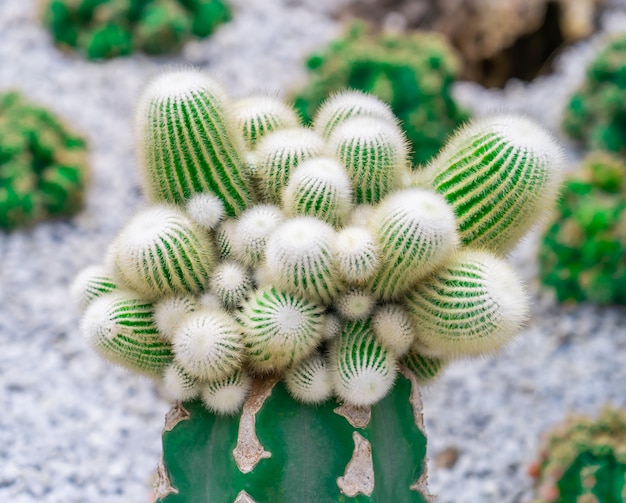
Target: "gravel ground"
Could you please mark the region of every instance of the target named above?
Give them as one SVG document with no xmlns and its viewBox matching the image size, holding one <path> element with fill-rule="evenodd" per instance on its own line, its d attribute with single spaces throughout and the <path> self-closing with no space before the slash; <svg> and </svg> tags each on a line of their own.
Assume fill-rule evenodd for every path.
<svg viewBox="0 0 626 503">
<path fill-rule="evenodd" d="M 101 260 L 105 247 L 132 212 L 142 204 L 133 169 L 132 113 L 137 94 L 147 80 L 165 66 L 200 65 L 217 74 L 237 97 L 259 89 L 281 94 L 304 80 L 303 57 L 338 34 L 340 28 L 328 16 L 333 2 L 274 0 L 257 1 L 233 0 L 236 16 L 210 39 L 189 44 L 178 58 L 147 58 L 140 55 L 96 64 L 57 51 L 36 19 L 36 0 L 0 0 L 0 91 L 16 87 L 33 100 L 48 107 L 89 138 L 92 178 L 85 211 L 69 222 L 44 223 L 28 231 L 0 234 L 0 433 L 0 500 L 14 503 L 49 502 L 148 503 L 151 481 L 160 453 L 160 432 L 167 404 L 160 399 L 152 384 L 116 367 L 108 366 L 86 347 L 78 332 L 79 314 L 68 298 L 67 287 L 81 267 Z M 528 238 L 511 257 L 528 280 L 535 299 L 532 319 L 517 341 L 496 358 L 458 363 L 449 368 L 442 379 L 424 391 L 425 412 L 429 436 L 431 492 L 439 494 L 438 503 L 507 503 L 527 501 L 530 483 L 524 468 L 534 455 L 540 432 L 572 410 L 594 414 L 605 401 L 625 406 L 623 351 L 626 340 L 626 310 L 585 306 L 570 308 L 556 306 L 548 295 L 536 293 L 535 237 Z M 524 110 L 554 130 L 567 95 L 578 84 L 586 64 L 603 35 L 571 48 L 560 61 L 556 74 L 529 85 L 513 83 L 499 92 L 464 83 L 457 88 L 459 98 L 479 114 L 494 108 Z M 451 467 L 437 467 L 436 459 L 448 448 L 459 450 L 458 462 Z M 605 20 L 606 30 L 626 30 L 626 17 L 613 11 Z M 567 144 L 573 166 L 578 153 Z"/>
</svg>

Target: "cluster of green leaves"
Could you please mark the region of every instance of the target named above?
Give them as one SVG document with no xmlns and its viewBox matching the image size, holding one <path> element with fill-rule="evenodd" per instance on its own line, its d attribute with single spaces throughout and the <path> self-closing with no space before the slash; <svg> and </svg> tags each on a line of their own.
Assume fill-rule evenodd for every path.
<svg viewBox="0 0 626 503">
<path fill-rule="evenodd" d="M 598 418 L 573 417 L 547 434 L 537 463 L 533 466 L 536 478 L 537 498 L 534 503 L 600 502 L 605 503 L 621 503 L 626 500 L 626 412 L 607 407 L 603 410 Z"/>
<path fill-rule="evenodd" d="M 540 250 L 540 272 L 543 283 L 553 288 L 559 301 L 589 301 L 597 303 L 607 303 L 626 304 L 626 215 L 626 166 L 621 159 L 604 152 L 595 152 L 586 157 L 580 172 L 566 183 L 555 219 L 544 235 Z"/>
<path fill-rule="evenodd" d="M 86 174 L 86 145 L 84 140 L 68 130 L 61 122 L 48 111 L 29 103 L 17 92 L 0 94 L 0 228 L 7 229 L 28 225 L 47 217 L 63 216 L 71 214 L 81 206 Z"/>
<path fill-rule="evenodd" d="M 586 148 L 599 149 L 622 154 L 626 154 L 626 38 L 621 36 L 608 44 L 597 56 L 587 70 L 586 79 L 582 85 L 572 96 L 563 118 L 563 127 L 566 133 L 583 144 Z"/>
<path fill-rule="evenodd" d="M 352 88 L 373 94 L 390 105 L 394 113 L 398 117 L 411 144 L 414 163 L 424 164 L 438 152 L 452 131 L 462 122 L 468 118 L 468 112 L 460 108 L 452 97 L 451 89 L 459 69 L 459 62 L 451 47 L 442 36 L 433 33 L 387 34 L 376 36 L 369 34 L 363 24 L 352 24 L 344 37 L 332 42 L 327 48 L 311 56 L 307 62 L 311 77 L 310 83 L 293 97 L 295 107 L 306 122 L 310 122 L 319 106 L 327 96 L 344 88 Z"/>
<path fill-rule="evenodd" d="M 222 0 L 48 0 L 44 14 L 44 21 L 51 31 L 54 38 L 59 45 L 79 49 L 90 59 L 100 59 L 128 55 L 136 50 L 150 54 L 160 54 L 177 49 L 187 40 L 192 37 L 205 37 L 211 34 L 217 26 L 231 18 L 230 6 Z"/>
</svg>

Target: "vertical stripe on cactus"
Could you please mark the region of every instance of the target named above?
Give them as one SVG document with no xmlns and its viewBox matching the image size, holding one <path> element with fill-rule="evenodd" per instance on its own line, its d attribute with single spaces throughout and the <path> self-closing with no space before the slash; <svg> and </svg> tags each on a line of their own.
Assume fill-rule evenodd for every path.
<svg viewBox="0 0 626 503">
<path fill-rule="evenodd" d="M 219 415 L 232 415 L 241 409 L 252 383 L 251 379 L 244 369 L 238 369 L 236 372 L 224 378 L 218 380 L 203 384 L 200 391 L 201 398 L 204 405 L 209 411 Z"/>
<path fill-rule="evenodd" d="M 417 339 L 425 344 L 428 349 L 448 358 L 455 358 L 493 353 L 511 340 L 527 317 L 527 296 L 523 286 L 510 266 L 502 260 L 488 252 L 467 249 L 456 253 L 406 297 L 406 306 L 411 316 Z"/>
<path fill-rule="evenodd" d="M 107 267 L 100 265 L 92 265 L 82 270 L 74 280 L 71 286 L 71 294 L 74 301 L 79 308 L 84 311 L 91 302 L 97 298 L 118 289 L 117 282 Z"/>
<path fill-rule="evenodd" d="M 283 289 L 310 300 L 327 304 L 331 303 L 341 287 L 332 252 L 332 243 L 335 237 L 335 232 L 331 226 L 313 217 L 297 217 L 283 222 L 269 238 L 266 253 L 266 264 L 269 271 L 275 278 L 275 283 Z"/>
<path fill-rule="evenodd" d="M 173 359 L 172 346 L 161 337 L 154 322 L 152 304 L 127 292 L 115 292 L 96 299 L 86 310 L 81 323 L 81 332 L 95 351 L 107 360 L 135 371 L 155 377 L 161 376 Z"/>
<path fill-rule="evenodd" d="M 384 102 L 375 96 L 358 90 L 346 90 L 335 94 L 330 97 L 321 105 L 316 114 L 314 120 L 314 128 L 316 132 L 326 139 L 330 137 L 336 127 L 352 117 L 361 116 L 372 117 L 382 119 L 392 124 L 397 124 L 398 120 L 393 113 L 390 107 Z"/>
<path fill-rule="evenodd" d="M 456 213 L 461 237 L 463 243 L 485 248 L 498 253 L 504 253 L 511 249 L 536 221 L 548 214 L 556 198 L 564 160 L 562 149 L 548 131 L 530 119 L 511 115 L 494 115 L 473 122 L 459 130 L 427 169 L 425 176 L 435 190 L 444 196 Z"/>
<path fill-rule="evenodd" d="M 379 255 L 375 241 L 370 231 L 363 227 L 348 226 L 338 232 L 333 244 L 336 264 L 338 272 L 343 280 L 351 284 L 364 284 L 374 277 L 380 266 Z"/>
<path fill-rule="evenodd" d="M 255 175 L 261 198 L 266 202 L 280 205 L 282 200 L 282 192 L 287 184 L 292 173 L 301 161 L 321 154 L 324 148 L 324 142 L 321 137 L 308 128 L 292 128 L 277 131 L 266 136 L 259 143 L 255 154 L 256 160 Z"/>
<path fill-rule="evenodd" d="M 263 372 L 282 371 L 287 367 L 298 363 L 310 354 L 322 339 L 324 324 L 323 308 L 319 305 L 273 288 L 257 290 L 249 299 L 242 304 L 238 317 L 243 335 L 243 341 L 247 348 L 248 362 L 255 371 Z"/>
<path fill-rule="evenodd" d="M 284 379 L 287 390 L 295 400 L 304 403 L 318 404 L 324 401 L 331 397 L 333 389 L 331 377 L 326 360 L 321 354 L 316 353 L 302 361 L 297 365 L 288 369 L 285 373 Z"/>
<path fill-rule="evenodd" d="M 408 151 L 406 141 L 400 128 L 396 125 L 380 119 L 368 117 L 355 117 L 346 121 L 337 127 L 329 140 L 329 148 L 332 153 L 337 156 L 346 169 L 352 183 L 354 199 L 357 203 L 377 203 L 389 193 L 400 186 L 403 171 L 408 163 Z"/>
<path fill-rule="evenodd" d="M 258 96 L 252 96 L 239 100 L 235 104 L 235 113 L 240 130 L 242 131 L 246 146 L 249 150 L 253 150 L 260 139 L 269 133 L 280 129 L 293 128 L 300 126 L 300 121 L 295 111 L 289 106 L 277 97 L 260 95 Z"/>
<path fill-rule="evenodd" d="M 458 241 L 455 218 L 452 209 L 441 196 L 429 191 L 418 189 L 405 189 L 386 198 L 376 210 L 372 224 L 372 229 L 380 250 L 381 268 L 371 283 L 372 292 L 385 300 L 397 299 L 408 291 L 411 287 L 439 264 L 454 248 Z"/>
<path fill-rule="evenodd" d="M 152 200 L 182 204 L 195 193 L 210 192 L 222 199 L 226 213 L 230 216 L 236 216 L 252 204 L 252 193 L 250 184 L 244 174 L 244 145 L 242 135 L 238 130 L 235 118 L 231 117 L 232 106 L 228 97 L 221 86 L 200 71 L 190 70 L 179 70 L 164 74 L 153 81 L 144 91 L 137 114 L 137 132 L 140 139 L 140 163 L 143 173 L 144 188 Z"/>
<path fill-rule="evenodd" d="M 335 393 L 343 400 L 354 405 L 361 406 L 371 405 L 382 399 L 390 390 L 393 385 L 397 372 L 395 358 L 376 339 L 369 320 L 360 320 L 356 321 L 348 321 L 345 325 L 339 338 L 333 339 L 330 352 L 331 362 L 331 368 Z"/>
<path fill-rule="evenodd" d="M 215 236 L 218 247 L 220 259 L 224 259 L 231 258 L 233 254 L 233 245 L 238 221 L 231 218 L 223 221 L 217 229 Z"/>
<path fill-rule="evenodd" d="M 408 353 L 401 358 L 400 362 L 412 371 L 415 375 L 419 383 L 423 384 L 431 381 L 439 376 L 445 365 L 444 361 L 438 358 L 425 356 L 412 348 Z"/>
<path fill-rule="evenodd" d="M 336 159 L 325 157 L 315 157 L 301 162 L 292 175 L 283 193 L 282 201 L 285 212 L 288 216 L 312 216 L 323 220 L 336 227 L 340 227 L 344 223 L 350 212 L 352 205 L 352 193 L 350 180 L 343 166 Z"/>
<path fill-rule="evenodd" d="M 149 297 L 188 292 L 197 293 L 204 288 L 216 260 L 213 246 L 207 233 L 193 222 L 183 211 L 173 206 L 158 205 L 147 209 L 136 215 L 122 230 L 115 239 L 110 249 L 111 257 L 116 271 L 123 282 L 144 295 Z"/>
</svg>

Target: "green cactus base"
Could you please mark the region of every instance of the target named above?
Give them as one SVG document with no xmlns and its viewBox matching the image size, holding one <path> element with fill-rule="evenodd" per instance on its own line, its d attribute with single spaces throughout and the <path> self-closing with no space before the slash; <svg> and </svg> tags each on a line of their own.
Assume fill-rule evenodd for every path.
<svg viewBox="0 0 626 503">
<path fill-rule="evenodd" d="M 318 406 L 304 405 L 293 400 L 287 392 L 282 382 L 269 378 L 255 382 L 240 416 L 217 416 L 207 411 L 199 400 L 175 406 L 168 415 L 163 435 L 164 456 L 157 483 L 157 501 L 163 503 L 296 503 L 379 502 L 425 503 L 431 500 L 426 490 L 426 444 L 421 411 L 421 401 L 415 375 L 403 367 L 393 389 L 387 397 L 369 409 L 344 407 L 331 399 Z"/>
</svg>

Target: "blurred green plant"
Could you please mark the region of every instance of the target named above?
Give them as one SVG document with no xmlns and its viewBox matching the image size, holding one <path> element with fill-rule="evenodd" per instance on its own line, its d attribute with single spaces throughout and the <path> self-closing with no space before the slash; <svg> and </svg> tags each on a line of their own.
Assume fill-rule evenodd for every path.
<svg viewBox="0 0 626 503">
<path fill-rule="evenodd" d="M 530 466 L 530 474 L 536 478 L 535 485 L 537 496 L 533 503 L 621 503 L 626 501 L 626 413 L 606 406 L 597 419 L 582 417 L 572 417 L 545 435 L 544 442 L 537 461 Z"/>
<path fill-rule="evenodd" d="M 602 304 L 626 304 L 626 212 L 626 166 L 621 158 L 599 151 L 588 155 L 576 177 L 566 182 L 556 216 L 543 238 L 539 253 L 541 281 L 554 290 L 559 301 L 589 301 Z"/>
<path fill-rule="evenodd" d="M 16 92 L 0 93 L 0 228 L 9 229 L 29 225 L 44 218 L 70 215 L 81 208 L 87 173 L 86 162 L 86 144 L 84 140 L 69 130 L 50 112 L 29 102 Z"/>
<path fill-rule="evenodd" d="M 468 112 L 459 107 L 452 97 L 451 88 L 459 69 L 459 60 L 444 37 L 435 33 L 385 34 L 374 36 L 367 32 L 365 25 L 355 22 L 348 29 L 344 37 L 334 41 L 325 49 L 308 57 L 307 66 L 311 75 L 311 82 L 293 96 L 294 106 L 307 123 L 311 122 L 318 108 L 327 96 L 346 88 L 358 90 L 373 94 L 390 105 L 394 114 L 399 119 L 411 145 L 414 163 L 424 164 L 436 154 L 454 129 L 469 117 Z"/>
<path fill-rule="evenodd" d="M 582 85 L 572 96 L 564 114 L 562 125 L 566 133 L 589 149 L 601 149 L 626 155 L 626 37 L 622 36 L 612 40 L 595 58 L 586 71 L 586 79 Z"/>
<path fill-rule="evenodd" d="M 205 37 L 211 34 L 219 24 L 227 21 L 232 17 L 229 5 L 221 0 L 46 0 L 43 18 L 59 46 L 79 49 L 90 59 L 100 59 L 128 55 L 135 51 L 140 51 L 150 54 L 159 54 L 178 49 L 191 37 Z"/>
</svg>

